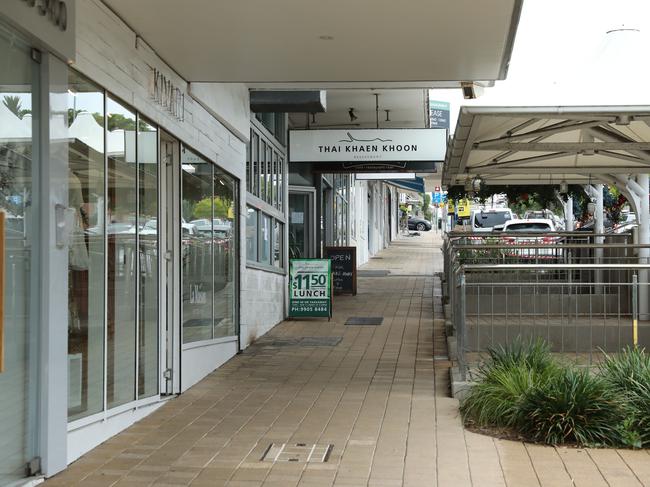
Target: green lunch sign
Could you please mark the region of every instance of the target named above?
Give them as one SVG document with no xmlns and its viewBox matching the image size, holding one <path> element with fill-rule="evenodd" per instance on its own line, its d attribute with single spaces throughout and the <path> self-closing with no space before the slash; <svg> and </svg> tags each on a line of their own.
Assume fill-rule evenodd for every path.
<svg viewBox="0 0 650 487">
<path fill-rule="evenodd" d="M 290 293 L 289 316 L 294 317 L 331 317 L 331 261 L 327 259 L 290 259 L 289 274 L 289 289 Z"/>
</svg>

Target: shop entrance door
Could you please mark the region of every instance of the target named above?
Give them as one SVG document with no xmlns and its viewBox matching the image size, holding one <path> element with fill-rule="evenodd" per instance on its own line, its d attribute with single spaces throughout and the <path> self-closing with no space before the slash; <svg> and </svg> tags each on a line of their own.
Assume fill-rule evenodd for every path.
<svg viewBox="0 0 650 487">
<path fill-rule="evenodd" d="M 0 385 L 0 485 L 5 485 L 31 474 L 26 463 L 36 455 L 36 408 L 38 380 L 38 328 L 37 324 L 39 259 L 37 227 L 39 206 L 36 196 L 38 189 L 37 129 L 38 111 L 35 82 L 38 78 L 38 66 L 31 60 L 31 50 L 0 23 L 0 61 L 3 67 L 0 71 L 0 274 Z"/>
<path fill-rule="evenodd" d="M 180 145 L 178 140 L 160 130 L 161 180 L 161 227 L 160 231 L 163 268 L 161 287 L 161 364 L 161 394 L 175 394 L 180 392 L 180 355 L 181 351 L 180 322 L 180 244 L 182 237 L 178 223 L 180 219 L 180 187 L 179 183 L 180 163 Z"/>
<path fill-rule="evenodd" d="M 314 245 L 315 221 L 314 205 L 315 189 L 293 187 L 289 187 L 289 258 L 313 258 L 315 252 Z"/>
</svg>

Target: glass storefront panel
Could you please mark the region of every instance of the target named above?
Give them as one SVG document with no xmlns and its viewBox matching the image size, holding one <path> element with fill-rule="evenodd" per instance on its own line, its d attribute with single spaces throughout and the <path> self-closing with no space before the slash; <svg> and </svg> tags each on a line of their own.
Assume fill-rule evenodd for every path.
<svg viewBox="0 0 650 487">
<path fill-rule="evenodd" d="M 212 164 L 188 149 L 184 147 L 181 153 L 182 175 L 181 181 L 182 189 L 182 218 L 192 226 L 193 232 L 182 239 L 182 322 L 184 343 L 213 339 L 213 237 L 212 222 L 214 217 L 213 210 L 213 177 Z"/>
<path fill-rule="evenodd" d="M 39 206 L 35 195 L 38 164 L 33 158 L 37 153 L 36 146 L 37 135 L 33 130 L 33 118 L 39 118 L 35 94 L 38 68 L 32 61 L 29 46 L 23 44 L 17 36 L 0 24 L 0 209 L 4 216 L 4 234 L 0 236 L 4 242 L 4 255 L 0 255 L 3 260 L 5 277 L 4 295 L 4 337 L 4 363 L 0 364 L 0 484 L 4 485 L 24 477 L 26 462 L 34 455 L 35 407 L 38 384 L 36 367 L 38 363 L 36 319 L 38 302 L 34 299 L 39 273 L 37 224 L 39 220 Z"/>
<path fill-rule="evenodd" d="M 71 421 L 99 412 L 103 409 L 104 393 L 104 287 L 105 283 L 104 260 L 104 212 L 105 208 L 104 147 L 104 95 L 101 89 L 88 80 L 70 70 L 68 95 L 69 161 L 68 183 L 69 187 L 69 208 L 74 211 L 74 226 L 70 234 L 69 248 L 68 295 L 69 322 L 68 327 L 68 416 Z"/>
<path fill-rule="evenodd" d="M 250 207 L 247 207 L 246 232 L 246 258 L 250 261 L 258 261 L 258 211 Z"/>
<path fill-rule="evenodd" d="M 261 226 L 260 230 L 259 255 L 259 262 L 269 265 L 272 265 L 271 258 L 272 232 L 272 218 L 262 213 L 260 221 Z"/>
<path fill-rule="evenodd" d="M 139 290 L 138 345 L 139 349 L 138 362 L 138 397 L 149 397 L 158 393 L 158 367 L 159 355 L 158 350 L 159 280 L 158 257 L 159 239 L 158 212 L 158 139 L 157 128 L 141 118 L 138 123 L 138 135 L 137 146 L 139 207 L 138 220 L 139 242 Z"/>
<path fill-rule="evenodd" d="M 137 220 L 137 170 L 135 157 L 136 115 L 111 97 L 107 97 L 107 122 L 108 188 L 107 221 L 106 226 L 108 259 L 107 278 L 107 403 L 109 408 L 124 404 L 135 399 L 136 328 L 136 303 L 137 255 L 136 242 Z"/>
<path fill-rule="evenodd" d="M 236 335 L 235 315 L 236 283 L 235 277 L 236 267 L 236 242 L 235 233 L 237 228 L 236 181 L 230 176 L 214 167 L 214 209 L 213 230 L 214 252 L 214 338 Z"/>
<path fill-rule="evenodd" d="M 282 268 L 283 257 L 282 252 L 283 228 L 284 226 L 281 222 L 274 220 L 273 245 L 273 266 Z"/>
<path fill-rule="evenodd" d="M 289 258 L 304 258 L 308 257 L 308 253 L 307 238 L 309 226 L 309 218 L 308 209 L 309 195 L 302 193 L 289 193 Z"/>
</svg>

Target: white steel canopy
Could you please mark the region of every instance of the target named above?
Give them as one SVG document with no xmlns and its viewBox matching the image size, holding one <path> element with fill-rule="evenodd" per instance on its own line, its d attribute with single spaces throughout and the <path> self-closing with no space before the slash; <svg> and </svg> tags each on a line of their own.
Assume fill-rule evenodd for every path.
<svg viewBox="0 0 650 487">
<path fill-rule="evenodd" d="M 447 186 L 462 184 L 469 178 L 479 177 L 486 184 L 500 185 L 515 184 L 558 184 L 562 181 L 577 184 L 600 181 L 609 182 L 616 177 L 650 173 L 650 106 L 598 107 L 463 107 L 460 112 L 453 141 L 448 146 L 442 181 Z"/>
</svg>

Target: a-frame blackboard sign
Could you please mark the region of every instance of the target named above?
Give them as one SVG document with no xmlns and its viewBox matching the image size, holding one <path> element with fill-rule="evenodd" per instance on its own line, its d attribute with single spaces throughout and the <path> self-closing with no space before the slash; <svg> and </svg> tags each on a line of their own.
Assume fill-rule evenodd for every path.
<svg viewBox="0 0 650 487">
<path fill-rule="evenodd" d="M 334 294 L 348 294 L 357 295 L 357 276 L 356 253 L 356 247 L 325 247 L 325 253 L 324 257 L 331 260 L 332 283 L 333 283 Z"/>
</svg>

